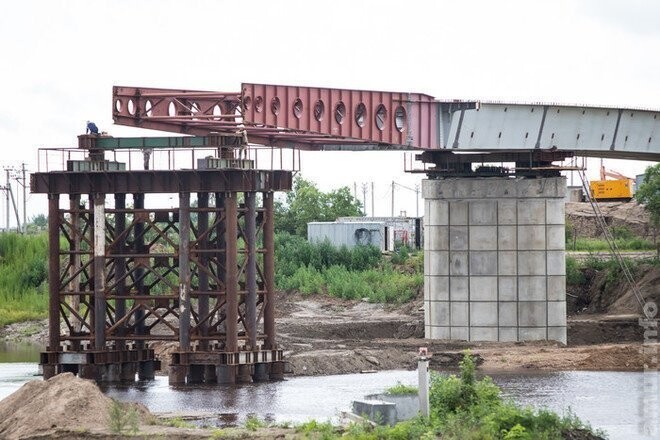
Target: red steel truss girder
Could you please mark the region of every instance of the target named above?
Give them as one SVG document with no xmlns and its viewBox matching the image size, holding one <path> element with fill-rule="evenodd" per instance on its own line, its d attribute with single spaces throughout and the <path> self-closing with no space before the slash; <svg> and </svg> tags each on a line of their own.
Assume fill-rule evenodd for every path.
<svg viewBox="0 0 660 440">
<path fill-rule="evenodd" d="M 436 142 L 437 108 L 433 97 L 422 94 L 255 84 L 242 84 L 241 93 L 229 93 L 130 87 L 113 87 L 113 120 L 118 124 L 202 136 L 215 132 L 232 132 L 245 129 L 250 142 L 267 145 L 313 149 L 321 149 L 323 145 L 344 144 L 378 144 L 385 148 L 393 146 L 424 148 L 434 147 Z"/>
</svg>

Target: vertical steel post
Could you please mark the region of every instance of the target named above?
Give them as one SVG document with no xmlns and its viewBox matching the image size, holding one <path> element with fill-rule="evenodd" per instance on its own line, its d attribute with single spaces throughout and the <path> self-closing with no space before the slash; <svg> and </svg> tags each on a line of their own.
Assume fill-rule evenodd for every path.
<svg viewBox="0 0 660 440">
<path fill-rule="evenodd" d="M 198 311 L 200 321 L 205 319 L 209 312 L 209 284 L 207 270 L 209 270 L 209 258 L 206 252 L 208 245 L 208 211 L 204 210 L 208 208 L 208 193 L 204 192 L 197 193 L 199 211 L 197 216 L 198 248 L 200 251 L 198 255 L 198 264 L 206 270 L 199 269 L 197 272 L 198 276 Z M 203 337 L 208 336 L 208 330 L 209 320 L 205 320 L 200 326 L 200 332 Z M 203 350 L 208 350 L 208 340 L 203 338 L 200 345 Z"/>
<path fill-rule="evenodd" d="M 59 229 L 60 225 L 59 212 L 59 194 L 48 194 L 48 239 L 49 261 L 48 284 L 49 288 L 49 351 L 59 351 L 60 339 L 60 272 L 59 243 Z"/>
<path fill-rule="evenodd" d="M 80 245 L 82 241 L 80 226 L 80 195 L 74 194 L 70 194 L 70 220 L 72 227 L 70 235 L 71 239 L 69 246 L 70 254 L 70 275 L 72 278 L 69 284 L 68 289 L 71 294 L 70 303 L 73 310 L 78 313 L 80 309 L 80 279 L 80 274 L 75 273 L 79 271 L 81 264 Z M 70 319 L 75 333 L 81 332 L 82 324 L 78 316 L 72 315 Z"/>
<path fill-rule="evenodd" d="M 136 221 L 133 229 L 134 233 L 134 250 L 137 256 L 144 254 L 144 224 L 142 220 L 143 212 L 137 210 L 144 210 L 144 205 L 145 195 L 141 193 L 133 194 L 134 209 L 137 211 L 133 213 Z M 135 276 L 135 286 L 137 295 L 144 295 L 145 291 L 144 286 L 144 269 L 140 267 L 140 259 L 134 259 L 134 264 L 138 267 L 134 270 Z M 138 323 L 140 324 L 136 324 L 136 335 L 145 335 L 145 326 L 143 322 Z M 144 314 L 144 309 L 137 309 L 134 314 L 136 323 L 141 321 Z M 140 349 L 144 347 L 144 341 L 136 341 L 136 347 Z"/>
<path fill-rule="evenodd" d="M 246 271 L 246 295 L 245 299 L 246 331 L 248 335 L 251 350 L 256 350 L 257 346 L 257 284 L 256 273 L 257 269 L 256 246 L 256 193 L 250 192 L 245 194 L 246 213 L 245 214 L 245 243 L 247 252 Z"/>
<path fill-rule="evenodd" d="M 265 252 L 264 257 L 264 276 L 265 280 L 264 315 L 265 349 L 276 349 L 275 335 L 275 292 L 274 269 L 274 192 L 265 192 L 263 196 L 264 212 L 265 219 L 263 229 L 263 236 Z"/>
<path fill-rule="evenodd" d="M 238 318 L 238 303 L 237 255 L 237 202 L 236 193 L 228 193 L 224 199 L 225 207 L 225 284 L 226 306 L 226 330 L 225 351 L 233 353 L 238 350 L 237 326 Z"/>
<path fill-rule="evenodd" d="M 105 200 L 105 194 L 94 194 L 93 200 L 94 218 L 94 252 L 93 256 L 94 274 L 94 346 L 96 350 L 101 350 L 105 348 L 105 329 L 106 315 L 105 280 L 105 214 L 104 210 Z"/>
<path fill-rule="evenodd" d="M 116 242 L 114 252 L 118 254 L 125 254 L 125 238 L 123 235 L 126 225 L 126 212 L 115 212 L 115 236 Z M 123 257 L 117 257 L 115 260 L 115 278 L 122 281 L 117 282 L 116 292 L 116 296 L 126 296 L 126 281 L 124 278 L 126 274 L 126 259 Z M 122 319 L 126 312 L 126 299 L 115 299 L 115 320 L 118 321 Z M 115 210 L 125 210 L 125 194 L 115 194 Z M 124 336 L 125 332 L 125 325 L 122 324 L 117 330 L 118 336 Z M 122 348 L 126 345 L 123 340 L 118 342 L 119 347 Z"/>
<path fill-rule="evenodd" d="M 226 266 L 225 251 L 225 222 L 219 220 L 224 214 L 224 197 L 222 193 L 215 193 L 216 214 L 217 218 L 216 235 L 216 247 L 217 251 L 216 258 L 217 269 L 216 273 L 222 285 L 218 287 L 218 291 L 222 291 L 226 282 L 225 278 Z M 225 315 L 226 305 L 219 308 L 219 315 Z M 222 293 L 219 292 L 216 301 L 218 302 L 222 302 Z M 217 330 L 221 332 L 224 330 L 224 323 L 223 321 Z"/>
<path fill-rule="evenodd" d="M 179 195 L 179 306 L 180 310 L 179 329 L 179 351 L 190 351 L 190 320 L 191 316 L 190 303 L 191 276 L 189 259 L 190 245 L 190 193 L 186 192 L 180 192 Z"/>
</svg>

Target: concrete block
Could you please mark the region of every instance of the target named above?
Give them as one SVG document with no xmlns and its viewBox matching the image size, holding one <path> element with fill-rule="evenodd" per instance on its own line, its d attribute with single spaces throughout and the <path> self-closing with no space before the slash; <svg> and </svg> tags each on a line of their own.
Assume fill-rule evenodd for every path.
<svg viewBox="0 0 660 440">
<path fill-rule="evenodd" d="M 498 200 L 498 225 L 513 225 L 517 224 L 517 204 L 516 200 Z"/>
<path fill-rule="evenodd" d="M 498 226 L 498 250 L 517 250 L 517 226 Z"/>
<path fill-rule="evenodd" d="M 430 203 L 428 205 L 428 211 L 424 211 L 426 212 L 429 219 L 429 225 L 434 226 L 443 226 L 448 225 L 449 213 L 449 204 L 447 201 L 434 199 L 431 199 L 426 201 Z"/>
<path fill-rule="evenodd" d="M 426 252 L 428 257 L 427 259 L 425 255 L 425 264 L 428 258 L 428 271 L 426 273 L 429 275 L 449 275 L 449 251 L 440 251 L 430 250 Z"/>
<path fill-rule="evenodd" d="M 450 201 L 449 208 L 449 225 L 468 225 L 468 201 Z"/>
<path fill-rule="evenodd" d="M 516 302 L 498 302 L 499 316 L 499 326 L 509 326 L 514 327 L 518 325 L 518 310 Z"/>
<path fill-rule="evenodd" d="M 518 275 L 545 275 L 546 271 L 546 252 L 542 251 L 518 251 Z"/>
<path fill-rule="evenodd" d="M 498 278 L 499 290 L 499 301 L 517 301 L 517 277 L 509 276 L 501 276 Z"/>
<path fill-rule="evenodd" d="M 447 250 L 449 245 L 448 228 L 447 226 L 429 226 L 424 232 L 425 238 L 428 238 L 428 250 Z"/>
<path fill-rule="evenodd" d="M 478 200 L 476 201 L 470 201 L 469 206 L 469 225 L 497 225 L 497 201 L 493 200 Z"/>
<path fill-rule="evenodd" d="M 519 341 L 527 341 L 546 340 L 547 336 L 547 327 L 533 327 L 525 328 L 521 327 L 519 330 Z"/>
<path fill-rule="evenodd" d="M 470 302 L 470 326 L 497 326 L 498 302 Z"/>
<path fill-rule="evenodd" d="M 424 330 L 424 335 L 425 339 L 431 339 L 431 326 L 429 325 L 425 325 Z M 426 322 L 428 322 L 427 320 Z"/>
<path fill-rule="evenodd" d="M 545 200 L 523 199 L 525 200 L 518 200 L 517 207 L 518 225 L 541 225 L 545 224 Z"/>
<path fill-rule="evenodd" d="M 514 251 L 499 251 L 498 254 L 498 274 L 501 275 L 509 275 L 509 276 L 517 274 L 517 253 Z"/>
<path fill-rule="evenodd" d="M 565 201 L 562 199 L 558 200 L 546 200 L 546 215 L 547 213 L 546 223 L 550 225 L 565 225 Z"/>
<path fill-rule="evenodd" d="M 450 301 L 467 301 L 469 297 L 468 295 L 469 277 L 458 276 L 454 276 L 450 278 Z"/>
<path fill-rule="evenodd" d="M 522 225 L 518 227 L 518 250 L 542 250 L 546 249 L 546 233 L 544 225 L 529 226 L 527 225 Z"/>
<path fill-rule="evenodd" d="M 545 327 L 547 322 L 546 317 L 546 302 L 538 302 L 520 301 L 518 304 L 519 326 L 524 327 Z"/>
<path fill-rule="evenodd" d="M 498 341 L 498 327 L 473 327 L 471 330 L 470 341 Z"/>
<path fill-rule="evenodd" d="M 565 250 L 565 227 L 562 225 L 547 225 L 546 228 L 546 245 L 548 250 Z"/>
<path fill-rule="evenodd" d="M 457 252 L 451 251 L 450 254 L 450 275 L 468 275 L 468 252 L 462 251 Z"/>
<path fill-rule="evenodd" d="M 433 326 L 449 326 L 449 301 L 431 301 L 429 305 L 430 305 L 430 324 Z"/>
<path fill-rule="evenodd" d="M 547 303 L 548 311 L 548 321 L 547 326 L 566 326 L 567 317 L 566 310 L 566 301 L 551 301 Z"/>
<path fill-rule="evenodd" d="M 431 199 L 424 199 L 424 207 L 423 226 L 426 228 L 430 223 Z"/>
<path fill-rule="evenodd" d="M 565 262 L 565 251 L 547 251 L 547 275 L 565 275 L 566 271 Z"/>
<path fill-rule="evenodd" d="M 434 301 L 449 301 L 449 278 L 445 276 L 429 276 L 428 279 L 430 287 L 429 294 L 429 300 Z"/>
<path fill-rule="evenodd" d="M 567 341 L 567 327 L 548 327 L 547 332 L 547 336 L 548 340 L 552 340 L 560 342 L 566 345 Z"/>
<path fill-rule="evenodd" d="M 518 299 L 521 301 L 546 301 L 546 277 L 542 276 L 525 276 L 518 278 Z"/>
<path fill-rule="evenodd" d="M 395 403 L 375 400 L 357 400 L 352 402 L 352 412 L 357 415 L 365 417 L 372 421 L 382 425 L 388 425 L 392 426 L 397 423 L 396 408 Z"/>
<path fill-rule="evenodd" d="M 465 326 L 466 327 L 451 327 L 450 330 L 451 339 L 453 340 L 457 340 L 468 341 L 469 339 L 469 327 Z"/>
<path fill-rule="evenodd" d="M 469 275 L 497 275 L 497 251 L 476 251 L 469 253 Z"/>
<path fill-rule="evenodd" d="M 470 226 L 469 235 L 469 249 L 473 251 L 478 250 L 497 250 L 498 238 L 498 233 L 497 226 Z"/>
<path fill-rule="evenodd" d="M 430 339 L 443 339 L 447 340 L 450 339 L 450 331 L 449 327 L 443 327 L 431 326 L 430 329 Z"/>
<path fill-rule="evenodd" d="M 504 342 L 514 342 L 518 341 L 518 327 L 499 327 L 499 341 Z"/>
<path fill-rule="evenodd" d="M 458 326 L 456 327 L 469 326 L 469 302 L 451 302 L 451 314 L 450 325 L 453 327 Z"/>
<path fill-rule="evenodd" d="M 566 280 L 565 276 L 547 276 L 547 297 L 548 301 L 564 301 L 566 298 Z"/>
<path fill-rule="evenodd" d="M 425 299 L 423 303 L 424 313 L 424 321 L 427 326 L 431 323 L 430 308 L 431 309 L 430 305 L 430 301 L 429 301 Z"/>
<path fill-rule="evenodd" d="M 424 277 L 424 301 L 428 301 L 431 299 L 430 290 L 431 292 L 430 280 L 430 276 L 426 275 Z"/>
<path fill-rule="evenodd" d="M 497 301 L 498 297 L 498 280 L 496 276 L 472 276 L 469 278 L 470 288 L 470 301 Z"/>
<path fill-rule="evenodd" d="M 449 229 L 449 248 L 452 250 L 468 250 L 468 226 L 450 226 Z"/>
</svg>

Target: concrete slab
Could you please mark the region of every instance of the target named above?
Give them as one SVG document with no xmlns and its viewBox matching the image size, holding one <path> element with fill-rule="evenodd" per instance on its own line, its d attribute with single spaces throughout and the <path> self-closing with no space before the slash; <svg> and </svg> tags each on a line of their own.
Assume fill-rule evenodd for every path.
<svg viewBox="0 0 660 440">
<path fill-rule="evenodd" d="M 498 250 L 517 250 L 517 226 L 498 226 Z"/>
<path fill-rule="evenodd" d="M 499 341 L 504 342 L 514 342 L 518 341 L 518 327 L 503 327 L 499 326 Z"/>
<path fill-rule="evenodd" d="M 545 200 L 541 199 L 525 199 L 523 200 L 518 200 L 517 207 L 517 219 L 518 225 L 541 225 L 545 224 L 545 209 L 546 207 Z"/>
<path fill-rule="evenodd" d="M 449 249 L 454 250 L 468 250 L 469 244 L 468 226 L 449 226 Z"/>
<path fill-rule="evenodd" d="M 517 224 L 517 202 L 514 198 L 514 200 L 498 200 L 498 225 L 513 225 Z"/>
<path fill-rule="evenodd" d="M 468 291 L 469 281 L 469 277 L 465 276 L 452 276 L 450 279 L 450 301 L 467 301 L 469 296 Z"/>
<path fill-rule="evenodd" d="M 545 225 L 536 225 L 532 226 L 526 225 L 522 225 L 518 227 L 518 250 L 546 250 L 546 236 Z"/>
<path fill-rule="evenodd" d="M 470 301 L 497 301 L 498 297 L 498 280 L 496 276 L 473 276 L 469 278 L 470 288 Z"/>
<path fill-rule="evenodd" d="M 519 251 L 517 260 L 518 266 L 518 275 L 546 275 L 546 251 Z"/>
<path fill-rule="evenodd" d="M 498 275 L 511 276 L 517 275 L 517 253 L 514 251 L 499 251 L 498 254 Z"/>
<path fill-rule="evenodd" d="M 566 301 L 551 301 L 547 303 L 548 311 L 548 326 L 566 326 L 567 319 L 566 318 Z"/>
<path fill-rule="evenodd" d="M 450 324 L 452 327 L 459 326 L 469 326 L 469 302 L 451 302 L 450 311 L 451 309 L 451 317 Z"/>
<path fill-rule="evenodd" d="M 517 289 L 517 277 L 511 276 L 498 276 L 499 294 L 499 301 L 516 301 L 518 296 Z"/>
<path fill-rule="evenodd" d="M 453 340 L 469 341 L 469 327 L 465 326 L 466 327 L 451 327 L 450 332 L 452 341 Z"/>
<path fill-rule="evenodd" d="M 427 274 L 436 276 L 441 275 L 449 275 L 449 251 L 441 251 L 429 250 L 427 255 L 431 258 L 428 258 L 429 261 Z M 425 263 L 426 265 L 426 258 Z"/>
<path fill-rule="evenodd" d="M 429 300 L 434 301 L 449 301 L 449 278 L 446 276 L 427 276 L 426 279 L 429 285 Z"/>
<path fill-rule="evenodd" d="M 427 200 L 428 204 L 426 206 L 428 210 L 424 212 L 428 214 L 429 226 L 448 225 L 449 213 L 449 204 L 447 201 L 434 199 Z"/>
<path fill-rule="evenodd" d="M 525 276 L 518 278 L 518 299 L 521 301 L 546 301 L 546 277 L 542 276 Z"/>
<path fill-rule="evenodd" d="M 469 208 L 469 225 L 497 225 L 497 214 L 498 212 L 497 201 L 485 200 L 479 200 L 475 201 L 470 201 Z"/>
<path fill-rule="evenodd" d="M 448 250 L 449 240 L 449 231 L 447 226 L 429 226 L 425 232 L 425 238 L 428 237 L 428 250 Z"/>
<path fill-rule="evenodd" d="M 456 252 L 451 250 L 450 255 L 450 275 L 453 276 L 459 275 L 466 276 L 468 275 L 468 252 L 464 251 L 460 251 Z"/>
<path fill-rule="evenodd" d="M 498 306 L 499 312 L 499 326 L 509 326 L 514 327 L 518 325 L 518 311 L 517 302 L 499 302 Z"/>
<path fill-rule="evenodd" d="M 484 341 L 484 342 L 488 341 L 492 342 L 494 341 L 498 341 L 498 327 L 473 327 L 471 330 L 470 340 L 473 341 Z"/>
<path fill-rule="evenodd" d="M 547 297 L 548 301 L 562 301 L 566 299 L 566 276 L 547 276 Z"/>
<path fill-rule="evenodd" d="M 449 302 L 447 301 L 442 302 L 436 301 L 430 301 L 430 324 L 433 326 L 449 326 Z"/>
<path fill-rule="evenodd" d="M 449 225 L 468 225 L 468 201 L 450 201 L 449 208 Z"/>
<path fill-rule="evenodd" d="M 564 251 L 547 251 L 547 275 L 565 275 L 566 271 L 565 262 L 566 262 L 565 253 Z"/>
<path fill-rule="evenodd" d="M 519 301 L 518 306 L 519 321 L 519 326 L 524 327 L 545 327 L 547 324 L 547 303 L 544 301 L 533 302 L 527 301 Z"/>
<path fill-rule="evenodd" d="M 469 254 L 469 275 L 497 275 L 497 251 L 471 251 Z"/>
<path fill-rule="evenodd" d="M 498 235 L 497 226 L 470 226 L 469 233 L 469 249 L 474 251 L 477 250 L 492 250 L 494 251 L 498 249 Z"/>
<path fill-rule="evenodd" d="M 498 302 L 470 302 L 470 326 L 474 327 L 477 326 L 497 326 L 498 322 Z"/>
<path fill-rule="evenodd" d="M 547 327 L 519 327 L 519 340 L 524 341 L 547 340 Z"/>
</svg>

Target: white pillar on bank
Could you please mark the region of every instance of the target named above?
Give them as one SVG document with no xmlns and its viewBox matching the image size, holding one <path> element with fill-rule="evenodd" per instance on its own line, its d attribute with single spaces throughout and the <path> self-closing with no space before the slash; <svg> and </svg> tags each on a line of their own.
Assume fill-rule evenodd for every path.
<svg viewBox="0 0 660 440">
<path fill-rule="evenodd" d="M 424 290 L 425 334 L 426 338 L 477 341 L 555 340 L 566 343 L 564 197 L 566 190 L 565 177 L 534 178 L 474 177 L 423 180 L 422 193 L 425 200 L 424 235 L 425 286 Z"/>
</svg>

